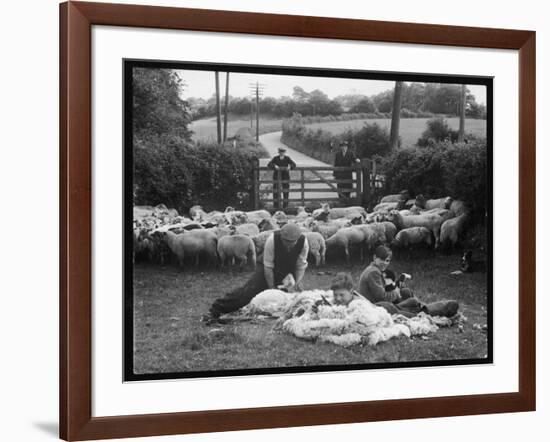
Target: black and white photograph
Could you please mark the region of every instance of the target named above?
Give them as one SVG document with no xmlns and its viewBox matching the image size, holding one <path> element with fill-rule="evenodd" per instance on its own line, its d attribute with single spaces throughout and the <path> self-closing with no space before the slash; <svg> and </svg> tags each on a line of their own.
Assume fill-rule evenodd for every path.
<svg viewBox="0 0 550 442">
<path fill-rule="evenodd" d="M 492 218 L 493 192 L 492 77 L 449 76 L 430 73 L 379 72 L 269 66 L 230 65 L 126 59 L 124 64 L 124 290 L 124 377 L 126 381 L 263 374 L 481 364 L 493 363 Z"/>
</svg>

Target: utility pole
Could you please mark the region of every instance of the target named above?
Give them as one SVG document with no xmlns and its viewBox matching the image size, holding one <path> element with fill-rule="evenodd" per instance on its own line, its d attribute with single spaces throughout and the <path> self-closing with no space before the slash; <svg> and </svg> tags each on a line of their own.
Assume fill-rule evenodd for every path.
<svg viewBox="0 0 550 442">
<path fill-rule="evenodd" d="M 461 88 L 461 93 L 459 103 L 459 123 L 458 142 L 463 142 L 465 133 L 465 120 L 466 98 L 466 85 L 462 83 Z"/>
<path fill-rule="evenodd" d="M 390 137 L 390 141 L 391 149 L 394 150 L 398 147 L 399 136 L 400 116 L 402 96 L 402 91 L 403 81 L 396 81 L 395 85 L 393 101 L 392 112 L 391 124 Z"/>
<path fill-rule="evenodd" d="M 226 75 L 226 83 L 225 98 L 224 117 L 223 138 L 224 143 L 227 139 L 227 126 L 228 112 L 229 90 L 229 72 L 227 72 Z"/>
<path fill-rule="evenodd" d="M 251 95 L 255 97 L 256 105 L 256 141 L 259 142 L 259 130 L 260 110 L 260 102 L 259 104 L 260 97 L 263 93 L 265 89 L 265 85 L 260 84 L 259 82 L 249 84 Z"/>
<path fill-rule="evenodd" d="M 215 70 L 215 76 L 216 98 L 216 105 L 217 127 L 217 138 L 218 144 L 221 144 L 222 140 L 221 117 L 220 91 L 219 88 L 219 72 Z"/>
</svg>

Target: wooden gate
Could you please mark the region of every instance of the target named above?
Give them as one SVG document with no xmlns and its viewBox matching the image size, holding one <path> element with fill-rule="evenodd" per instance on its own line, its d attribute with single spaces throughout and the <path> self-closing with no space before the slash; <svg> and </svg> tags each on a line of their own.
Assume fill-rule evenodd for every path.
<svg viewBox="0 0 550 442">
<path fill-rule="evenodd" d="M 310 166 L 306 167 L 297 167 L 290 171 L 290 178 L 286 180 L 282 179 L 280 170 L 274 174 L 274 170 L 256 163 L 253 172 L 253 205 L 255 209 L 264 208 L 280 209 L 285 205 L 289 207 L 304 206 L 317 208 L 322 203 L 328 202 L 333 206 L 347 206 L 354 205 L 367 206 L 376 187 L 376 169 L 370 160 L 364 160 L 355 167 Z M 335 172 L 351 172 L 351 179 L 335 179 Z M 288 186 L 288 199 L 284 199 L 283 193 Z"/>
</svg>

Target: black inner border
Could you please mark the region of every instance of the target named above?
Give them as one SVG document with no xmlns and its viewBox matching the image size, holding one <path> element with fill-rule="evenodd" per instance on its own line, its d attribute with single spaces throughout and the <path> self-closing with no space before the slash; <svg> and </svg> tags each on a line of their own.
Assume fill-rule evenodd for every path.
<svg viewBox="0 0 550 442">
<path fill-rule="evenodd" d="M 294 67 L 168 61 L 123 59 L 123 118 L 124 122 L 123 149 L 123 177 L 124 199 L 123 230 L 124 245 L 123 250 L 124 285 L 123 294 L 124 311 L 123 326 L 123 382 L 135 381 L 238 376 L 269 374 L 306 373 L 376 369 L 453 366 L 493 363 L 493 171 L 493 77 L 458 75 L 413 73 Z M 486 358 L 474 359 L 358 364 L 236 369 L 223 370 L 136 374 L 134 370 L 133 264 L 132 260 L 133 244 L 133 140 L 132 126 L 133 98 L 132 72 L 135 67 L 159 69 L 157 68 L 283 75 L 326 77 L 393 81 L 426 82 L 457 84 L 482 85 L 486 86 L 488 168 L 487 169 L 487 199 L 490 203 L 487 209 L 487 287 L 488 291 L 487 308 L 487 330 L 488 350 Z"/>
</svg>

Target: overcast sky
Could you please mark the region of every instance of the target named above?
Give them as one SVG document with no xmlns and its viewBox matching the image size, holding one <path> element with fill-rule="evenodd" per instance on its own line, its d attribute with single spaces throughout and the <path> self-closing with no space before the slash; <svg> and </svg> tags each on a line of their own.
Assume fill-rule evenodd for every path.
<svg viewBox="0 0 550 442">
<path fill-rule="evenodd" d="M 311 77 L 239 73 L 230 73 L 229 94 L 234 97 L 244 97 L 250 94 L 251 84 L 259 83 L 263 85 L 264 95 L 277 98 L 283 96 L 292 96 L 293 86 L 301 86 L 307 93 L 317 88 L 327 94 L 331 99 L 339 95 L 350 94 L 361 94 L 370 96 L 394 87 L 394 81 L 347 79 L 324 77 Z M 215 93 L 215 75 L 213 71 L 178 70 L 179 75 L 186 83 L 183 93 L 184 98 L 194 97 L 208 99 Z M 468 85 L 469 90 L 475 96 L 477 103 L 486 104 L 486 86 Z M 225 94 L 225 73 L 220 73 L 220 85 L 221 95 Z"/>
</svg>

